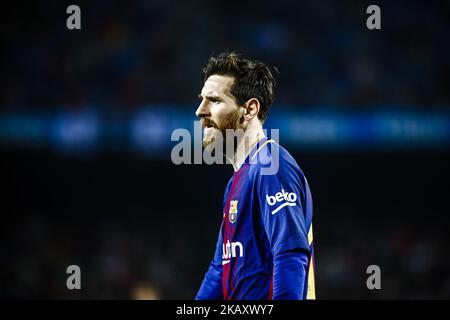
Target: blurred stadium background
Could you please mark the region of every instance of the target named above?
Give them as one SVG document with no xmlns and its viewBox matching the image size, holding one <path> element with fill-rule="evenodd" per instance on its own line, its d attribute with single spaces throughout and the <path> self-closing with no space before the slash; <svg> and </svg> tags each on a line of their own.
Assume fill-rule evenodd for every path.
<svg viewBox="0 0 450 320">
<path fill-rule="evenodd" d="M 82 30 L 66 30 L 66 8 L 70 3 L 62 1 L 16 2 L 2 4 L 2 88 L 0 118 L 0 159 L 1 177 L 0 298 L 28 299 L 193 299 L 212 256 L 221 217 L 222 196 L 232 168 L 218 165 L 175 165 L 170 162 L 171 130 L 180 127 L 192 129 L 198 93 L 202 86 L 201 67 L 211 55 L 224 50 L 234 50 L 277 66 L 280 72 L 276 101 L 269 115 L 268 128 L 280 128 L 280 142 L 288 148 L 307 175 L 314 198 L 317 293 L 319 299 L 438 299 L 450 297 L 450 250 L 448 191 L 450 153 L 449 34 L 450 1 L 376 1 L 382 11 L 382 31 L 370 31 L 365 28 L 367 1 L 164 1 L 160 0 L 124 2 L 99 1 L 73 2 L 81 7 Z M 82 291 L 66 290 L 66 266 L 77 263 L 82 269 Z M 375 263 L 382 269 L 382 291 L 366 290 L 366 268 Z"/>
</svg>

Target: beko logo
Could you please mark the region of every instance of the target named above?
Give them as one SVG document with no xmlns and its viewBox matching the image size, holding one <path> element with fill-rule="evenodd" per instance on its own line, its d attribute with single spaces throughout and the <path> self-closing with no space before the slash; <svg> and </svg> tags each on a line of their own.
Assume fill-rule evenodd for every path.
<svg viewBox="0 0 450 320">
<path fill-rule="evenodd" d="M 283 203 L 273 210 L 272 214 L 278 213 L 277 212 L 286 206 L 296 206 L 297 195 L 293 192 L 289 193 L 284 191 L 282 188 L 281 192 L 277 193 L 273 196 L 266 195 L 267 204 L 270 206 L 274 206 L 278 203 L 283 202 Z"/>
</svg>

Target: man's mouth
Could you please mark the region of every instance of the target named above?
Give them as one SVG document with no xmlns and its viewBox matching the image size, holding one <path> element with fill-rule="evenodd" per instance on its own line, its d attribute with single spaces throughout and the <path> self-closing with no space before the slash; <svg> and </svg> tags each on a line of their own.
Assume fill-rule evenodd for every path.
<svg viewBox="0 0 450 320">
<path fill-rule="evenodd" d="M 207 120 L 203 120 L 202 123 L 202 125 L 203 129 L 216 128 L 216 127 L 212 121 Z"/>
</svg>

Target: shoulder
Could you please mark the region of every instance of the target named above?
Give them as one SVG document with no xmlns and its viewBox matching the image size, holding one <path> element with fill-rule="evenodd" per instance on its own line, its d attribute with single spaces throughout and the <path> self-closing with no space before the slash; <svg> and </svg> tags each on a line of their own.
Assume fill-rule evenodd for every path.
<svg viewBox="0 0 450 320">
<path fill-rule="evenodd" d="M 268 140 L 253 154 L 250 160 L 250 164 L 254 175 L 282 175 L 290 173 L 296 175 L 303 176 L 303 173 L 293 156 L 282 146 L 272 140 Z"/>
<path fill-rule="evenodd" d="M 250 164 L 251 169 L 251 177 L 254 182 L 258 192 L 264 192 L 264 190 L 268 189 L 272 190 L 284 188 L 287 190 L 295 190 L 303 194 L 308 193 L 309 187 L 305 176 L 294 158 L 286 149 L 275 142 L 270 142 L 258 152 L 259 158 L 254 164 Z"/>
</svg>

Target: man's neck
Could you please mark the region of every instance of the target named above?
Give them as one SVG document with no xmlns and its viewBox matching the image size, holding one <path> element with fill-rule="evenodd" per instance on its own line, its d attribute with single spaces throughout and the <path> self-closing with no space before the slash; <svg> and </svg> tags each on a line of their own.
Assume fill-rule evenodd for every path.
<svg viewBox="0 0 450 320">
<path fill-rule="evenodd" d="M 249 128 L 245 131 L 243 136 L 238 139 L 236 149 L 233 155 L 232 159 L 229 159 L 233 166 L 235 172 L 238 171 L 252 150 L 259 141 L 265 137 L 262 127 L 255 128 Z"/>
</svg>

